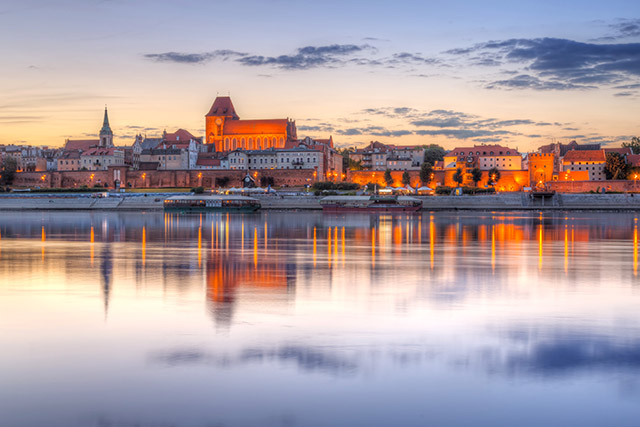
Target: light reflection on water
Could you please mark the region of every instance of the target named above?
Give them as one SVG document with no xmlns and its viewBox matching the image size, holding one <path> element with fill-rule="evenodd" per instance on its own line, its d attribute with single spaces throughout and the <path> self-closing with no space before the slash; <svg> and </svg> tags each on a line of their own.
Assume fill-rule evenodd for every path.
<svg viewBox="0 0 640 427">
<path fill-rule="evenodd" d="M 428 213 L 421 215 L 333 215 L 275 212 L 246 215 L 175 215 L 151 213 L 4 213 L 0 213 L 0 414 L 2 425 L 191 426 L 226 425 L 636 425 L 640 409 L 640 306 L 637 219 L 635 214 L 559 213 Z"/>
</svg>

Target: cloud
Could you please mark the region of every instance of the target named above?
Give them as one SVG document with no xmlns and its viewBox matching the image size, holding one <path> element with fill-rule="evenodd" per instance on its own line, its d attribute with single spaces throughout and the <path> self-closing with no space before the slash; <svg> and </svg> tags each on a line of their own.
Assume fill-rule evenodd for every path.
<svg viewBox="0 0 640 427">
<path fill-rule="evenodd" d="M 241 64 L 247 66 L 270 66 L 287 70 L 303 70 L 321 67 L 328 67 L 345 64 L 345 59 L 357 54 L 368 51 L 374 51 L 373 47 L 369 45 L 337 44 L 323 46 L 308 46 L 300 48 L 293 54 L 276 56 L 251 55 L 242 57 L 236 60 Z"/>
<path fill-rule="evenodd" d="M 435 130 L 419 130 L 415 131 L 416 134 L 424 136 L 446 136 L 450 138 L 462 139 L 466 139 L 484 136 L 505 135 L 511 134 L 510 132 L 501 130 L 497 131 L 492 130 L 470 129 L 437 129 Z"/>
<path fill-rule="evenodd" d="M 475 138 L 474 140 L 475 142 L 486 143 L 490 143 L 501 142 L 502 140 L 502 138 Z"/>
<path fill-rule="evenodd" d="M 200 64 L 208 62 L 215 59 L 219 59 L 226 60 L 235 57 L 242 57 L 248 55 L 245 53 L 238 52 L 231 50 L 215 50 L 215 51 L 200 53 L 191 53 L 169 52 L 154 54 L 145 54 L 144 57 L 157 62 L 169 62 L 185 64 Z"/>
<path fill-rule="evenodd" d="M 319 46 L 305 46 L 297 49 L 292 53 L 288 53 L 275 56 L 243 53 L 227 49 L 216 50 L 202 53 L 180 52 L 149 53 L 142 56 L 147 59 L 157 62 L 165 62 L 187 64 L 201 64 L 216 60 L 231 60 L 243 66 L 250 67 L 268 67 L 285 70 L 305 70 L 317 68 L 335 68 L 349 65 L 393 68 L 438 65 L 443 65 L 439 59 L 425 56 L 419 53 L 403 52 L 392 53 L 388 56 L 376 57 L 377 51 L 376 47 L 370 44 L 331 44 Z M 259 76 L 271 76 L 262 74 Z"/>
<path fill-rule="evenodd" d="M 498 64 L 520 67 L 520 72 L 514 77 L 489 83 L 486 88 L 494 89 L 501 88 L 513 89 L 560 90 L 593 89 L 601 85 L 614 84 L 640 78 L 640 43 L 611 43 L 605 44 L 578 42 L 573 40 L 554 38 L 539 38 L 537 39 L 513 39 L 481 43 L 469 48 L 448 50 L 445 54 L 465 58 L 472 63 L 480 56 L 486 60 L 491 60 Z"/>
<path fill-rule="evenodd" d="M 594 89 L 595 86 L 578 85 L 569 83 L 564 83 L 557 81 L 546 81 L 530 75 L 522 74 L 506 80 L 497 80 L 486 85 L 486 88 L 491 89 L 503 88 L 504 89 L 523 89 L 546 90 L 560 90 L 583 89 Z"/>
<path fill-rule="evenodd" d="M 353 128 L 341 129 L 337 130 L 337 134 L 345 136 L 368 135 L 374 136 L 393 137 L 398 137 L 415 134 L 412 130 L 402 129 L 396 129 L 398 130 L 389 129 L 379 126 L 369 126 L 367 127 Z"/>
<path fill-rule="evenodd" d="M 635 95 L 635 93 L 631 92 L 621 92 L 613 94 L 615 95 L 613 96 L 617 97 L 627 97 Z"/>
<path fill-rule="evenodd" d="M 433 58 L 425 57 L 420 54 L 416 54 L 405 52 L 400 52 L 392 55 L 391 59 L 386 61 L 387 64 L 401 63 L 408 64 L 406 63 L 421 64 L 425 64 L 434 65 L 440 62 L 438 59 Z"/>
<path fill-rule="evenodd" d="M 447 118 L 438 118 L 436 117 L 428 119 L 418 120 L 411 122 L 414 126 L 418 126 L 433 127 L 443 128 L 461 126 L 464 124 L 460 119 L 455 117 Z"/>
<path fill-rule="evenodd" d="M 640 19 L 620 19 L 613 23 L 608 26 L 611 31 L 609 35 L 596 39 L 602 41 L 612 41 L 620 39 L 631 38 L 640 36 Z"/>
</svg>

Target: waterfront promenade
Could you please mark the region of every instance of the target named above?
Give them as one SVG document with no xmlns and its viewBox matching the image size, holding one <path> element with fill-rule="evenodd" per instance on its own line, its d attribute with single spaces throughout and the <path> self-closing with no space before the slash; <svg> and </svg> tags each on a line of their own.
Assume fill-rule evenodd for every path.
<svg viewBox="0 0 640 427">
<path fill-rule="evenodd" d="M 507 193 L 495 195 L 460 196 L 415 196 L 423 202 L 423 210 L 428 211 L 469 210 L 590 210 L 607 211 L 640 210 L 640 195 L 626 194 L 557 194 L 543 198 L 531 198 L 527 193 Z M 34 194 L 6 195 L 0 196 L 0 210 L 92 210 L 145 211 L 162 210 L 164 198 L 178 193 L 164 194 L 155 193 L 141 194 L 125 194 L 114 194 L 104 198 L 96 198 L 86 194 Z M 268 195 L 255 197 L 261 201 L 262 209 L 273 210 L 321 210 L 320 202 L 321 196 L 307 195 Z"/>
</svg>

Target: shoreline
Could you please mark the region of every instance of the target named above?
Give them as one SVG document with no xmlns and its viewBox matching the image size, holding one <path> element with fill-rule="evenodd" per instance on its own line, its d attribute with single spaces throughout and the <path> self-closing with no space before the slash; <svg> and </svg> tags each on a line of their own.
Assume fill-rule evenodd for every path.
<svg viewBox="0 0 640 427">
<path fill-rule="evenodd" d="M 413 196 L 423 201 L 422 212 L 437 211 L 613 211 L 640 211 L 640 196 L 631 194 L 557 194 L 541 199 L 533 199 L 526 193 L 505 193 L 496 195 L 456 196 Z M 97 198 L 86 195 L 69 194 L 17 195 L 0 195 L 0 211 L 47 210 L 79 211 L 162 211 L 165 194 L 125 194 L 114 194 L 104 198 Z M 309 195 L 286 195 L 284 196 L 260 196 L 256 197 L 261 203 L 261 210 L 305 210 L 316 211 L 322 209 L 319 203 L 321 196 Z"/>
</svg>

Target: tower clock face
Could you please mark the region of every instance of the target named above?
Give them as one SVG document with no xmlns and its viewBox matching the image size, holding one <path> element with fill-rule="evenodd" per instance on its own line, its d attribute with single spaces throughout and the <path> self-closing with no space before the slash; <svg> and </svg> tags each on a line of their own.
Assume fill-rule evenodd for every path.
<svg viewBox="0 0 640 427">
<path fill-rule="evenodd" d="M 217 120 L 216 118 L 216 124 L 219 125 L 223 122 L 222 121 L 219 117 Z"/>
</svg>

